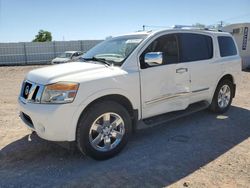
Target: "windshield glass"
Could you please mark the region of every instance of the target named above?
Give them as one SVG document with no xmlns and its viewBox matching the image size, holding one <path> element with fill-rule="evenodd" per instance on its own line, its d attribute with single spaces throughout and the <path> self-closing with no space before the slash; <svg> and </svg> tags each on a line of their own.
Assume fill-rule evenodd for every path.
<svg viewBox="0 0 250 188">
<path fill-rule="evenodd" d="M 82 58 L 83 60 L 94 59 L 103 59 L 110 62 L 111 63 L 118 66 L 121 66 L 123 62 L 130 54 L 139 44 L 147 35 L 130 35 L 126 36 L 118 37 L 106 40 L 96 46 L 83 55 Z"/>
<path fill-rule="evenodd" d="M 64 58 L 70 58 L 72 54 L 73 53 L 64 53 L 60 55 L 57 57 Z"/>
</svg>

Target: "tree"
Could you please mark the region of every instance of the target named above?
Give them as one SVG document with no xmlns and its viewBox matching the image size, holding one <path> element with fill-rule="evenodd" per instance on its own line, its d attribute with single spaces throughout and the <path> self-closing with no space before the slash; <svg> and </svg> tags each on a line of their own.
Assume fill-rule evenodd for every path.
<svg viewBox="0 0 250 188">
<path fill-rule="evenodd" d="M 36 35 L 34 40 L 31 42 L 45 42 L 52 41 L 52 37 L 51 32 L 43 30 L 39 30 L 38 34 Z"/>
</svg>

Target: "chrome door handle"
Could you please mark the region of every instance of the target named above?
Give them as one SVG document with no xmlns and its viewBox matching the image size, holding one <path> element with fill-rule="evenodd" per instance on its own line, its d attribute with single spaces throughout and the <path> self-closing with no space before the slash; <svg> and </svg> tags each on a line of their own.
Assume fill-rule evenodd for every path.
<svg viewBox="0 0 250 188">
<path fill-rule="evenodd" d="M 176 73 L 184 73 L 188 71 L 188 68 L 178 68 L 180 69 L 176 69 Z"/>
</svg>

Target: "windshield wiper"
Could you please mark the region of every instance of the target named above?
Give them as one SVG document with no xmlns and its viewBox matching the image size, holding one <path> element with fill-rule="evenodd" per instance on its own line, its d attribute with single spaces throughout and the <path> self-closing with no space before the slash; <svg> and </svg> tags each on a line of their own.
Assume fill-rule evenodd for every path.
<svg viewBox="0 0 250 188">
<path fill-rule="evenodd" d="M 86 61 L 95 61 L 100 62 L 106 65 L 111 66 L 112 64 L 105 59 L 103 58 L 91 57 L 93 58 L 80 58 Z"/>
</svg>

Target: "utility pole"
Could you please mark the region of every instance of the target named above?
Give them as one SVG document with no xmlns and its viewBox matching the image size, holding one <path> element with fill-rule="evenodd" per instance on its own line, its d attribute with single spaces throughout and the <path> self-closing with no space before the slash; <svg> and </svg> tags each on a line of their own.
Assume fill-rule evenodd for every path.
<svg viewBox="0 0 250 188">
<path fill-rule="evenodd" d="M 220 21 L 220 26 L 222 29 L 223 25 L 223 21 Z"/>
</svg>

